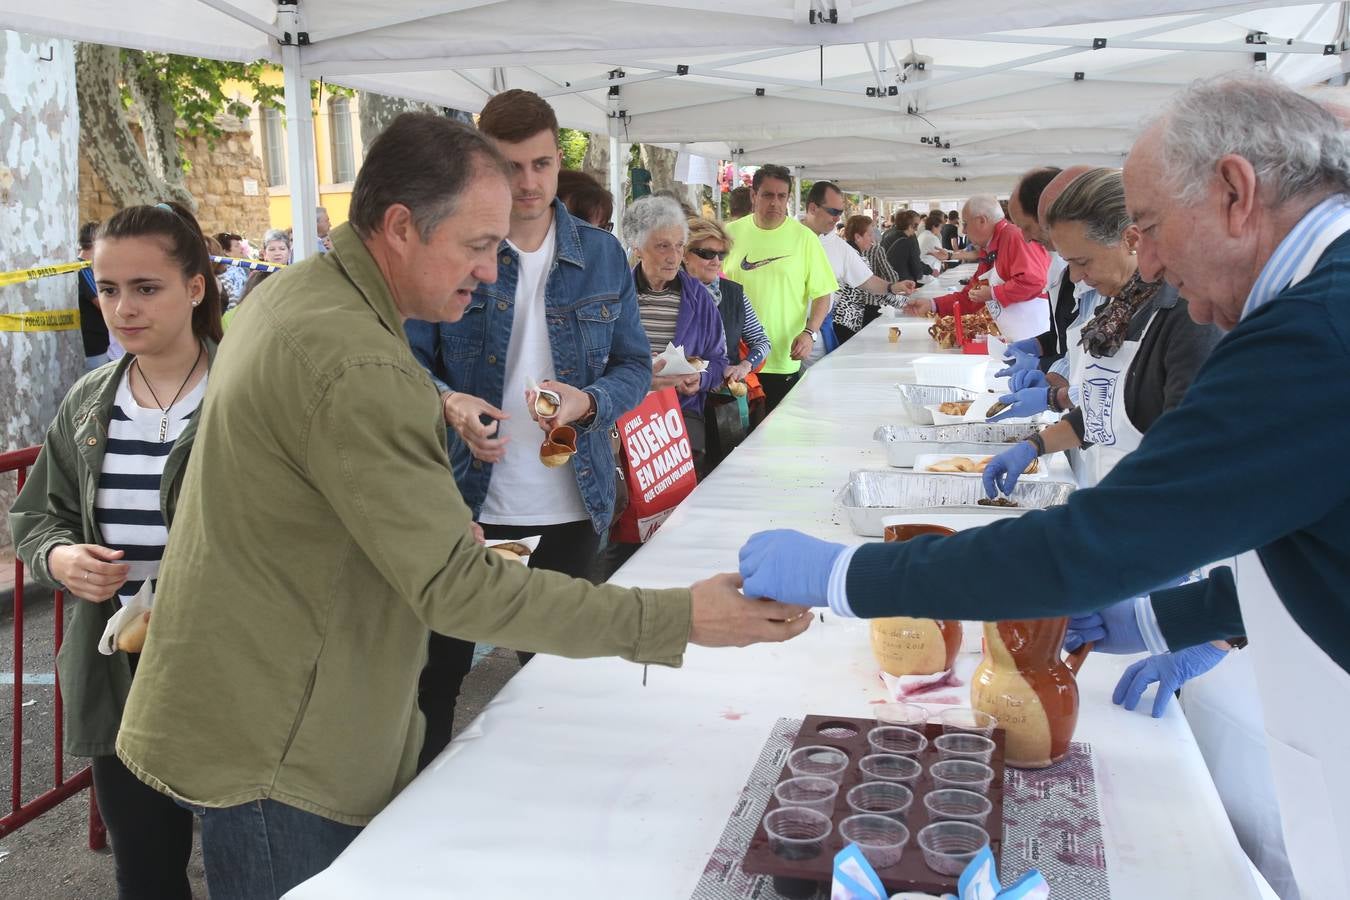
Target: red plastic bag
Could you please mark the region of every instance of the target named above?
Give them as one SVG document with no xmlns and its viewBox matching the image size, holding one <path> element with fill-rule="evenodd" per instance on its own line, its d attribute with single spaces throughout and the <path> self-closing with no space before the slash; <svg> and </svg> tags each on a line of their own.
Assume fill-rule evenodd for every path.
<svg viewBox="0 0 1350 900">
<path fill-rule="evenodd" d="M 613 540 L 625 543 L 645 543 L 676 507 L 694 488 L 697 482 L 690 444 L 676 391 L 672 387 L 649 393 L 639 406 L 618 418 L 617 424 L 622 450 L 622 468 L 628 489 L 629 505 L 611 531 Z"/>
</svg>

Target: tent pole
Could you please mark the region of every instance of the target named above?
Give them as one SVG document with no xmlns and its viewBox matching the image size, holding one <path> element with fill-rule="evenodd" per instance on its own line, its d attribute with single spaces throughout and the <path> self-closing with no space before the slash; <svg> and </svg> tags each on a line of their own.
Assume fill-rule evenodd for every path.
<svg viewBox="0 0 1350 900">
<path fill-rule="evenodd" d="M 800 175 L 801 167 L 792 166 L 794 198 L 793 203 L 793 216 L 800 219 L 802 213 L 801 204 L 801 180 Z"/>
<path fill-rule="evenodd" d="M 287 176 L 290 188 L 293 242 L 293 259 L 297 262 L 317 253 L 316 208 L 318 204 L 316 165 L 314 152 L 313 113 L 309 81 L 301 73 L 300 47 L 296 45 L 281 45 L 284 82 L 284 98 L 287 121 Z"/>
<path fill-rule="evenodd" d="M 617 121 L 611 118 L 610 122 L 609 153 L 609 188 L 613 197 L 614 205 L 613 223 L 615 236 L 622 236 L 622 218 L 625 202 L 623 189 L 622 164 L 620 157 L 620 144 L 617 134 Z"/>
</svg>

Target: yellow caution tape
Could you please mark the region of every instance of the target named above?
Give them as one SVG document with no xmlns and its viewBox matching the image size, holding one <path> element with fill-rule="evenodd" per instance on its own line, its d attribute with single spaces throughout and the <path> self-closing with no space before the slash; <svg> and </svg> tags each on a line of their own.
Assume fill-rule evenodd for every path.
<svg viewBox="0 0 1350 900">
<path fill-rule="evenodd" d="M 0 332 L 44 332 L 74 330 L 80 328 L 80 314 L 78 309 L 65 309 L 14 313 L 0 313 Z"/>
<path fill-rule="evenodd" d="M 76 261 L 68 263 L 24 269 L 6 272 L 0 272 L 0 286 L 4 286 L 31 281 L 51 276 L 76 272 L 92 265 L 87 261 Z"/>
</svg>

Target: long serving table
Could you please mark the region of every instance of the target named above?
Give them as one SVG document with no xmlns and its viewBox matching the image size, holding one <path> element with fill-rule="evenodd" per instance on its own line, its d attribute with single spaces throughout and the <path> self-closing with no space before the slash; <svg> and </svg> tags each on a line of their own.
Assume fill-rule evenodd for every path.
<svg viewBox="0 0 1350 900">
<path fill-rule="evenodd" d="M 884 695 L 869 647 L 867 623 L 828 616 L 792 642 L 729 650 L 689 647 L 683 669 L 651 668 L 644 687 L 642 668 L 617 659 L 575 660 L 538 655 L 421 776 L 390 804 L 330 868 L 286 895 L 294 900 L 388 897 L 401 899 L 454 897 L 559 898 L 637 897 L 688 900 L 776 718 L 811 713 L 865 716 Z M 835 495 L 853 469 L 887 466 L 873 429 L 904 420 L 893 384 L 913 380 L 912 359 L 935 351 L 924 321 L 880 319 L 812 368 L 780 407 L 699 487 L 615 577 L 617 583 L 667 588 L 736 569 L 738 547 L 756 530 L 787 526 L 835 541 L 861 543 L 834 510 Z M 1112 897 L 1256 898 L 1260 895 L 1178 704 L 1158 720 L 1111 705 L 1110 694 L 1128 659 L 1099 654 L 1090 656 L 1079 677 L 1082 704 L 1076 739 L 1092 743 Z M 887 325 L 902 325 L 900 343 L 887 342 Z M 943 275 L 947 285 L 968 272 L 964 267 Z"/>
</svg>

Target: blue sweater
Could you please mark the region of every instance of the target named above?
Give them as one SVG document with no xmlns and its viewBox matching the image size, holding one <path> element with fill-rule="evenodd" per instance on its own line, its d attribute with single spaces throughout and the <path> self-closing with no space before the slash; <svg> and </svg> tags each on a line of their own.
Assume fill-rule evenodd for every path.
<svg viewBox="0 0 1350 900">
<path fill-rule="evenodd" d="M 1141 593 L 1205 564 L 1256 549 L 1283 604 L 1308 635 L 1344 669 L 1350 670 L 1350 483 L 1343 466 L 1350 440 L 1350 416 L 1336 410 L 1350 378 L 1350 234 L 1332 243 L 1309 276 L 1248 316 L 1218 344 L 1178 407 L 1160 417 L 1141 442 L 1096 488 L 1075 492 L 1067 504 L 943 538 L 926 536 L 903 543 L 865 545 L 854 554 L 845 581 L 849 605 L 861 617 L 904 615 L 982 620 L 1048 617 L 1084 613 Z M 1203 583 L 1155 594 L 1153 607 L 1170 645 L 1177 647 L 1241 633 L 1231 578 L 1220 574 Z"/>
</svg>

